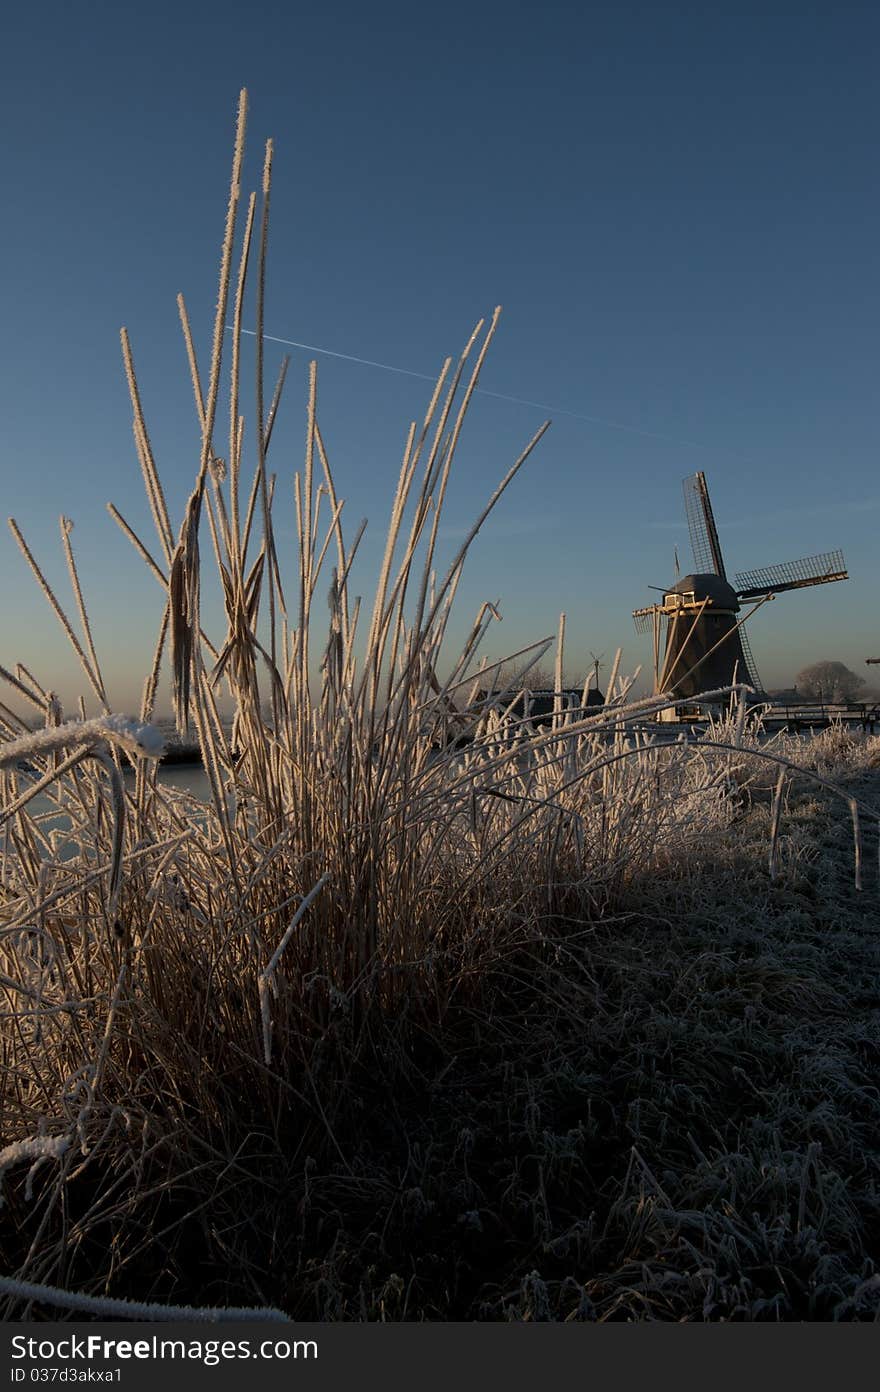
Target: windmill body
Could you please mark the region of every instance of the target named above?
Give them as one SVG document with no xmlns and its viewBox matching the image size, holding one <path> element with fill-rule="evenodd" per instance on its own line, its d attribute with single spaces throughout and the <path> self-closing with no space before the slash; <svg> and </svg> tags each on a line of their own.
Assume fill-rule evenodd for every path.
<svg viewBox="0 0 880 1392">
<path fill-rule="evenodd" d="M 695 697 L 702 692 L 731 684 L 733 667 L 737 667 L 742 679 L 751 682 L 753 674 L 743 649 L 741 631 L 737 628 L 741 606 L 733 587 L 717 574 L 689 574 L 664 593 L 662 607 L 666 623 L 666 636 L 662 670 L 658 675 L 658 686 L 664 690 L 674 689 L 677 697 Z"/>
<path fill-rule="evenodd" d="M 694 571 L 663 591 L 663 602 L 633 611 L 638 630 L 653 631 L 654 641 L 654 693 L 670 693 L 678 700 L 695 699 L 702 693 L 744 682 L 754 688 L 756 700 L 764 695 L 744 626 L 756 609 L 781 592 L 848 578 L 840 550 L 737 574 L 736 589 L 727 578 L 704 473 L 697 473 L 684 481 L 685 506 L 696 567 Z M 694 711 L 685 711 L 686 718 L 692 718 Z"/>
</svg>

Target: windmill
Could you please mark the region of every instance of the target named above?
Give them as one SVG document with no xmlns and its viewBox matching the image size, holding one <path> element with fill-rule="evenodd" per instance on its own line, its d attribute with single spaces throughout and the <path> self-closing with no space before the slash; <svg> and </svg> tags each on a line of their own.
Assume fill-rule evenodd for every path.
<svg viewBox="0 0 880 1392">
<path fill-rule="evenodd" d="M 593 669 L 592 676 L 587 678 L 587 686 L 589 687 L 591 680 L 594 684 L 594 687 L 597 693 L 599 692 L 599 670 L 604 667 L 604 653 L 597 655 L 590 650 L 590 656 L 593 661 Z"/>
<path fill-rule="evenodd" d="M 696 570 L 662 591 L 662 602 L 632 611 L 638 632 L 653 632 L 655 693 L 671 691 L 677 698 L 688 698 L 744 680 L 759 693 L 763 691 L 745 631 L 745 623 L 763 604 L 782 592 L 849 578 L 841 550 L 735 574 L 737 589 L 728 581 L 704 473 L 697 472 L 683 481 L 685 508 Z"/>
</svg>

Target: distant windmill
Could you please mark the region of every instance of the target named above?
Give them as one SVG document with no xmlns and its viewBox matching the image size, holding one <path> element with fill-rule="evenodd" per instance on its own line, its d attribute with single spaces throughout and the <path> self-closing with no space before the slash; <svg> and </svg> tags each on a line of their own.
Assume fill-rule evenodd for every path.
<svg viewBox="0 0 880 1392">
<path fill-rule="evenodd" d="M 663 602 L 632 611 L 639 632 L 653 632 L 655 692 L 671 691 L 677 698 L 688 698 L 744 679 L 760 693 L 762 689 L 745 631 L 745 622 L 762 604 L 781 592 L 849 578 L 841 550 L 736 574 L 737 590 L 728 582 L 704 473 L 698 472 L 684 480 L 685 507 L 696 571 L 676 581 L 671 588 L 662 591 Z M 740 618 L 741 601 L 752 606 Z M 666 637 L 661 655 L 661 637 Z"/>
<path fill-rule="evenodd" d="M 593 660 L 593 679 L 596 691 L 599 691 L 599 671 L 604 665 L 604 660 L 605 654 L 596 655 L 590 650 L 590 656 Z"/>
</svg>

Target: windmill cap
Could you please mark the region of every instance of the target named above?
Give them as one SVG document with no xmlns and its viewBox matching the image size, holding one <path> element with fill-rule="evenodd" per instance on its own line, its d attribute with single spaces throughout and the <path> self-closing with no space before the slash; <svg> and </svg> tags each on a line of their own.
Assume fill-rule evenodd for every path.
<svg viewBox="0 0 880 1392">
<path fill-rule="evenodd" d="M 726 580 L 714 573 L 688 574 L 666 590 L 665 594 L 682 594 L 693 592 L 697 601 L 708 600 L 713 606 L 738 612 L 740 606 L 735 591 Z"/>
</svg>

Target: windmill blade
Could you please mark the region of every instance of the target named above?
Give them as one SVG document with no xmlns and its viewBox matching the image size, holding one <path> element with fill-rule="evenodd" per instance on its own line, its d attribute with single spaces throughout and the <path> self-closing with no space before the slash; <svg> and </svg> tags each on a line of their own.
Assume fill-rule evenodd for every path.
<svg viewBox="0 0 880 1392">
<path fill-rule="evenodd" d="M 737 599 L 759 598 L 764 595 L 848 579 L 842 550 L 835 551 L 740 573 L 736 577 L 738 586 Z"/>
<path fill-rule="evenodd" d="M 719 541 L 704 473 L 700 471 L 683 480 L 685 509 L 697 573 L 712 573 L 726 579 Z"/>
<path fill-rule="evenodd" d="M 636 632 L 640 634 L 646 634 L 652 631 L 652 616 L 654 612 L 654 606 L 650 606 L 642 609 L 633 611 L 633 619 Z"/>
<path fill-rule="evenodd" d="M 753 654 L 751 649 L 747 631 L 747 625 L 743 624 L 739 631 L 741 644 L 746 665 L 746 672 L 743 674 L 748 682 L 755 690 L 756 694 L 762 694 L 764 689 L 758 672 Z"/>
</svg>

